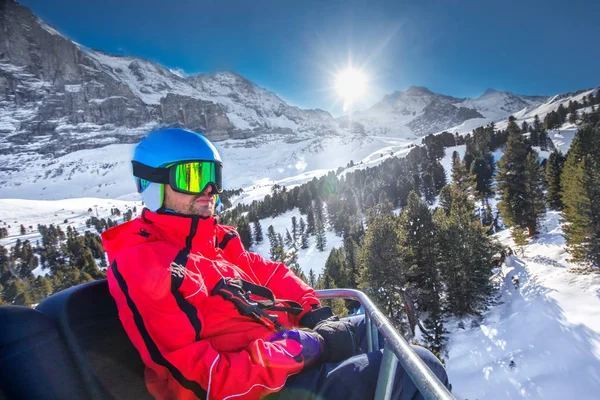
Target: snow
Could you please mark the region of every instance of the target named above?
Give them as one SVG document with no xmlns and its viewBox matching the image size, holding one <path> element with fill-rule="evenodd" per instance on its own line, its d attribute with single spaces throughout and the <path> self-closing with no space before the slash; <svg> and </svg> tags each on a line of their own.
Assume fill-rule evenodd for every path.
<svg viewBox="0 0 600 400">
<path fill-rule="evenodd" d="M 343 238 L 330 231 L 326 231 L 326 243 L 325 250 L 322 252 L 316 248 L 316 241 L 314 236 L 309 236 L 309 249 L 301 249 L 298 244 L 298 263 L 307 278 L 311 268 L 316 276 L 322 273 L 327 259 L 331 250 L 335 247 L 339 247 L 343 246 Z M 300 217 L 306 222 L 306 216 L 301 214 L 296 207 L 295 209 L 273 218 L 262 219 L 260 222 L 264 238 L 263 242 L 257 245 L 253 245 L 250 250 L 256 252 L 269 260 L 270 248 L 270 244 L 267 235 L 268 228 L 272 224 L 276 233 L 280 233 L 285 238 L 287 228 L 292 234 L 292 226 L 291 219 L 295 216 L 299 225 Z"/>
<path fill-rule="evenodd" d="M 502 270 L 497 304 L 484 314 L 479 327 L 464 330 L 451 323 L 447 326 L 451 332 L 448 348 L 447 368 L 453 387 L 453 393 L 459 399 L 483 399 L 494 398 L 517 399 L 562 399 L 566 398 L 589 399 L 596 398 L 600 383 L 600 274 L 579 275 L 568 271 L 576 266 L 568 262 L 557 212 L 549 212 L 544 223 L 544 232 L 527 246 L 523 257 L 514 256 L 507 258 Z M 503 245 L 516 249 L 507 230 L 496 235 Z M 520 289 L 516 290 L 511 280 L 514 274 L 519 275 Z M 510 367 L 511 360 L 515 362 L 515 368 Z"/>
<path fill-rule="evenodd" d="M 448 183 L 452 182 L 452 155 L 455 150 L 458 154 L 461 160 L 463 159 L 466 152 L 466 145 L 461 145 L 445 148 L 445 154 L 440 163 L 444 169 L 446 173 L 446 180 Z"/>
</svg>

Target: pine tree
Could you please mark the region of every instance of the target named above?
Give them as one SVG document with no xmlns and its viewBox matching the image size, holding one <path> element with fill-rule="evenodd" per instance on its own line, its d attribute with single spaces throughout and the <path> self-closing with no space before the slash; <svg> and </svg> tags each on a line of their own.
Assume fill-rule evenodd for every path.
<svg viewBox="0 0 600 400">
<path fill-rule="evenodd" d="M 487 152 L 483 157 L 478 157 L 472 162 L 470 171 L 471 175 L 471 184 L 476 199 L 481 200 L 488 198 L 493 194 L 492 187 L 493 176 L 495 171 L 495 165 L 493 155 Z"/>
<path fill-rule="evenodd" d="M 561 188 L 561 176 L 566 158 L 560 152 L 554 151 L 550 155 L 546 164 L 545 175 L 547 186 L 547 190 L 546 199 L 551 209 L 560 210 L 563 208 Z"/>
<path fill-rule="evenodd" d="M 537 152 L 533 151 L 527 155 L 525 162 L 525 175 L 526 189 L 525 194 L 528 201 L 527 220 L 526 225 L 529 231 L 530 236 L 538 232 L 539 222 L 545 213 L 546 209 L 544 190 L 544 172 L 539 162 L 539 157 Z"/>
<path fill-rule="evenodd" d="M 344 240 L 344 244 L 343 246 L 344 252 L 345 268 L 347 272 L 348 278 L 347 287 L 352 288 L 358 288 L 359 272 L 357 261 L 357 257 L 358 245 L 351 236 L 347 236 Z"/>
<path fill-rule="evenodd" d="M 263 235 L 262 228 L 260 221 L 258 221 L 258 220 L 254 222 L 254 241 L 257 245 L 258 244 L 262 243 L 264 239 Z"/>
<path fill-rule="evenodd" d="M 398 246 L 402 262 L 407 268 L 406 275 L 407 281 L 414 289 L 414 295 L 420 311 L 431 311 L 440 305 L 439 297 L 441 293 L 441 285 L 438 270 L 436 266 L 437 247 L 436 240 L 436 231 L 429 208 L 414 191 L 409 194 L 408 203 L 400 215 L 398 226 Z"/>
<path fill-rule="evenodd" d="M 330 253 L 326 261 L 324 269 L 324 273 L 332 278 L 336 285 L 336 287 L 344 288 L 348 286 L 348 278 L 345 269 L 345 259 L 343 250 L 340 248 L 333 248 Z"/>
<path fill-rule="evenodd" d="M 303 249 L 307 249 L 309 246 L 309 242 L 308 233 L 309 232 L 305 231 L 302 233 L 301 240 L 301 248 Z"/>
<path fill-rule="evenodd" d="M 251 247 L 253 242 L 252 237 L 252 231 L 248 219 L 243 217 L 238 220 L 236 228 L 241 240 L 243 245 L 247 249 Z"/>
<path fill-rule="evenodd" d="M 288 229 L 286 227 L 285 241 L 285 245 L 289 248 L 291 248 L 295 243 Z"/>
<path fill-rule="evenodd" d="M 299 228 L 297 220 L 298 219 L 294 216 L 291 220 L 292 224 L 292 237 L 294 244 L 298 242 L 298 239 L 300 235 Z"/>
<path fill-rule="evenodd" d="M 449 312 L 457 315 L 476 314 L 480 313 L 485 306 L 491 290 L 489 278 L 493 255 L 498 250 L 498 246 L 487 236 L 486 231 L 475 214 L 473 202 L 468 198 L 467 194 L 453 187 L 449 186 L 443 189 L 448 198 L 449 208 L 436 210 L 434 220 L 436 228 L 439 250 L 437 263 L 447 292 L 444 297 L 445 309 Z"/>
<path fill-rule="evenodd" d="M 563 230 L 567 245 L 567 250 L 572 256 L 572 260 L 590 265 L 600 265 L 600 127 L 593 128 L 587 125 L 578 131 L 572 143 L 565 162 L 561 180 L 563 190 L 562 195 L 564 206 L 562 213 L 564 221 Z"/>
<path fill-rule="evenodd" d="M 392 214 L 385 214 L 377 217 L 372 221 L 358 250 L 358 262 L 360 273 L 359 287 L 374 301 L 397 328 L 401 328 L 406 331 L 406 327 L 403 322 L 402 299 L 398 289 L 406 286 L 405 269 L 402 265 L 398 245 L 397 229 L 398 217 Z"/>
<path fill-rule="evenodd" d="M 508 126 L 509 136 L 503 157 L 498 161 L 498 172 L 496 177 L 497 189 L 501 199 L 498 206 L 505 224 L 510 227 L 517 226 L 529 229 L 529 235 L 533 235 L 537 230 L 537 222 L 543 211 L 543 194 L 541 190 L 541 171 L 537 159 L 537 155 L 525 141 L 513 119 Z"/>
<path fill-rule="evenodd" d="M 452 155 L 452 182 L 456 185 L 462 190 L 466 190 L 468 186 L 468 175 L 466 167 L 464 163 L 460 159 L 458 152 L 454 151 Z"/>
<path fill-rule="evenodd" d="M 528 244 L 529 241 L 526 230 L 518 226 L 516 226 L 511 229 L 511 236 L 515 244 L 520 250 L 521 257 L 522 256 L 524 255 L 524 246 Z"/>
<path fill-rule="evenodd" d="M 321 221 L 317 221 L 316 242 L 316 246 L 319 251 L 324 251 L 327 241 L 324 227 Z"/>
<path fill-rule="evenodd" d="M 316 226 L 314 213 L 312 208 L 310 208 L 307 215 L 307 225 L 306 232 L 310 235 L 314 235 L 316 231 Z"/>
<path fill-rule="evenodd" d="M 309 270 L 308 281 L 308 285 L 313 288 L 316 288 L 317 284 L 317 278 L 315 274 L 313 269 L 312 268 Z"/>
</svg>

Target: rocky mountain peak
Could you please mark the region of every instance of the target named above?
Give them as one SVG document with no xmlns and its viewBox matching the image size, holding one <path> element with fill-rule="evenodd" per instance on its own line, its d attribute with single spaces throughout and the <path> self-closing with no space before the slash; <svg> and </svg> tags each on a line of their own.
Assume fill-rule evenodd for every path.
<svg viewBox="0 0 600 400">
<path fill-rule="evenodd" d="M 403 92 L 405 95 L 414 96 L 435 96 L 436 94 L 431 91 L 427 88 L 422 86 L 410 86 L 407 90 Z"/>
</svg>

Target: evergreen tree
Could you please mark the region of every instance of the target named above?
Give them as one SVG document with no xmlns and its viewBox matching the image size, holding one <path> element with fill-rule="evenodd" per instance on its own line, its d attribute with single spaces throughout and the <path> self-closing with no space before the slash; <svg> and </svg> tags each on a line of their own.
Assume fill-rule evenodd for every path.
<svg viewBox="0 0 600 400">
<path fill-rule="evenodd" d="M 5 302 L 12 305 L 31 306 L 32 302 L 31 298 L 24 284 L 21 280 L 17 279 L 13 279 L 5 286 L 3 297 Z"/>
<path fill-rule="evenodd" d="M 319 251 L 324 251 L 327 242 L 326 237 L 325 230 L 322 222 L 318 220 L 317 224 L 316 239 L 316 246 Z"/>
<path fill-rule="evenodd" d="M 414 191 L 409 194 L 408 203 L 400 215 L 398 227 L 398 247 L 402 262 L 407 268 L 406 273 L 407 281 L 412 286 L 414 295 L 420 311 L 432 311 L 440 307 L 440 301 L 441 287 L 439 275 L 436 265 L 436 254 L 437 250 L 435 230 L 430 209 Z"/>
<path fill-rule="evenodd" d="M 307 226 L 306 230 L 309 235 L 314 235 L 316 231 L 316 226 L 314 213 L 312 208 L 310 208 L 307 215 Z"/>
<path fill-rule="evenodd" d="M 324 273 L 332 278 L 335 283 L 337 287 L 343 288 L 348 287 L 348 279 L 347 274 L 345 270 L 345 259 L 343 250 L 340 248 L 333 248 L 330 253 L 326 261 L 324 269 Z"/>
<path fill-rule="evenodd" d="M 515 244 L 520 250 L 521 257 L 522 256 L 524 255 L 524 246 L 528 244 L 529 241 L 526 230 L 518 226 L 516 226 L 511 229 L 511 236 Z"/>
<path fill-rule="evenodd" d="M 283 248 L 283 240 L 281 239 L 281 235 L 276 234 L 272 225 L 271 224 L 268 228 L 267 236 L 269 240 L 270 244 L 270 259 L 274 261 L 283 261 L 285 257 L 285 252 Z"/>
<path fill-rule="evenodd" d="M 461 189 L 466 190 L 469 184 L 469 179 L 466 167 L 464 163 L 460 159 L 460 157 L 457 151 L 454 151 L 452 155 L 452 182 L 456 185 Z"/>
<path fill-rule="evenodd" d="M 252 231 L 248 219 L 244 217 L 238 219 L 236 229 L 240 237 L 240 239 L 245 248 L 247 249 L 251 247 L 253 242 L 252 237 Z"/>
<path fill-rule="evenodd" d="M 358 246 L 354 239 L 350 236 L 347 236 L 344 240 L 343 248 L 344 250 L 345 270 L 346 269 L 348 278 L 347 287 L 352 288 L 357 288 L 359 279 L 359 271 L 357 257 Z"/>
<path fill-rule="evenodd" d="M 288 229 L 286 227 L 285 241 L 285 245 L 289 248 L 296 244 L 295 243 Z"/>
<path fill-rule="evenodd" d="M 262 228 L 260 221 L 256 220 L 254 223 L 254 241 L 257 245 L 258 244 L 262 243 L 264 239 L 263 235 Z"/>
<path fill-rule="evenodd" d="M 309 247 L 309 243 L 308 232 L 307 230 L 303 232 L 301 236 L 301 247 L 302 249 L 306 249 Z"/>
<path fill-rule="evenodd" d="M 312 268 L 309 270 L 308 281 L 308 285 L 313 288 L 316 288 L 317 284 L 317 278 L 315 274 L 313 269 Z"/>
<path fill-rule="evenodd" d="M 563 230 L 567 245 L 567 250 L 572 256 L 573 261 L 579 262 L 590 265 L 600 265 L 600 127 L 593 128 L 587 125 L 578 131 L 572 143 L 565 162 L 561 180 L 563 190 L 562 197 L 564 208 L 562 213 L 564 221 Z"/>
<path fill-rule="evenodd" d="M 491 291 L 489 279 L 493 256 L 499 246 L 492 242 L 474 212 L 474 204 L 465 193 L 450 186 L 444 189 L 448 197 L 449 209 L 440 208 L 436 211 L 434 219 L 439 242 L 438 264 L 446 290 L 446 295 L 444 296 L 445 308 L 448 312 L 458 315 L 477 314 L 481 312 L 485 306 Z"/>
<path fill-rule="evenodd" d="M 402 265 L 399 252 L 397 232 L 398 217 L 392 214 L 386 214 L 377 217 L 372 221 L 358 250 L 358 262 L 360 273 L 359 287 L 374 301 L 397 328 L 401 328 L 406 331 L 403 319 L 402 305 L 403 301 L 399 290 L 406 286 L 405 269 Z"/>
<path fill-rule="evenodd" d="M 492 188 L 492 184 L 495 167 L 494 159 L 492 154 L 486 153 L 484 156 L 475 158 L 471 165 L 471 183 L 476 199 L 481 200 L 488 198 L 493 194 Z"/>
<path fill-rule="evenodd" d="M 538 232 L 539 220 L 542 218 L 546 211 L 545 197 L 544 192 L 544 172 L 539 162 L 539 157 L 537 152 L 533 151 L 527 155 L 525 162 L 525 175 L 526 189 L 525 193 L 528 200 L 527 218 L 526 225 L 529 231 L 530 236 Z"/>
<path fill-rule="evenodd" d="M 554 151 L 550 155 L 546 164 L 545 175 L 547 186 L 547 190 L 546 199 L 551 209 L 560 210 L 563 208 L 561 188 L 561 176 L 566 158 L 560 152 Z"/>
<path fill-rule="evenodd" d="M 541 183 L 541 171 L 537 159 L 537 155 L 525 141 L 513 119 L 508 125 L 509 135 L 504 154 L 498 163 L 498 172 L 496 177 L 497 187 L 501 199 L 498 206 L 505 224 L 510 227 L 517 226 L 528 229 L 531 236 L 537 231 L 537 222 L 542 212 L 543 194 L 540 187 Z"/>
<path fill-rule="evenodd" d="M 291 218 L 292 223 L 292 237 L 294 244 L 298 242 L 298 239 L 300 235 L 299 226 L 297 220 L 298 219 L 295 216 Z"/>
</svg>

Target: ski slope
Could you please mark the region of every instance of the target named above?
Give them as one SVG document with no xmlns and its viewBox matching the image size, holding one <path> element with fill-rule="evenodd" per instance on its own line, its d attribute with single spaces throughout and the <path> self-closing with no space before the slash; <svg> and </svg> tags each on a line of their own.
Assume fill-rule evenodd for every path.
<svg viewBox="0 0 600 400">
<path fill-rule="evenodd" d="M 545 220 L 544 232 L 525 248 L 525 255 L 508 257 L 497 280 L 499 287 L 497 303 L 484 314 L 479 326 L 471 327 L 471 320 L 462 321 L 466 329 L 458 328 L 458 320 L 449 321 L 446 327 L 450 330 L 446 361 L 455 397 L 462 399 L 598 399 L 600 387 L 600 274 L 575 274 L 567 270 L 576 266 L 568 262 L 557 212 L 549 212 Z M 496 236 L 505 245 L 516 249 L 507 229 Z M 511 280 L 514 274 L 519 275 L 520 289 L 516 290 Z"/>
</svg>

